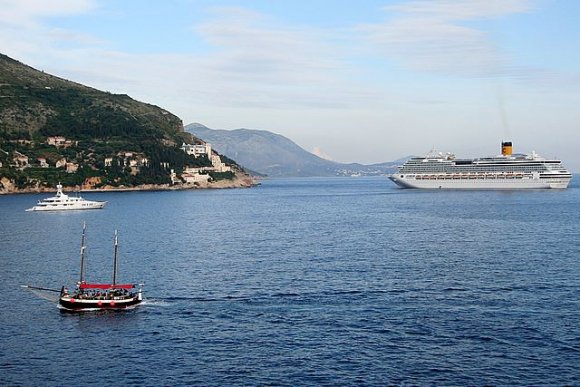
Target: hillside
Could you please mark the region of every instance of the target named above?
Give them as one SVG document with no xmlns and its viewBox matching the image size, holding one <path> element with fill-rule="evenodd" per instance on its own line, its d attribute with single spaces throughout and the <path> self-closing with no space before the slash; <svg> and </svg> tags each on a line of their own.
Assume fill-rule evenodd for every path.
<svg viewBox="0 0 580 387">
<path fill-rule="evenodd" d="M 184 131 L 181 119 L 160 107 L 137 101 L 126 95 L 104 92 L 39 71 L 4 55 L 0 54 L 0 191 L 35 189 L 39 190 L 45 187 L 54 187 L 59 180 L 66 186 L 74 186 L 86 188 L 113 187 L 133 187 L 147 184 L 152 185 L 169 184 L 182 181 L 181 174 L 188 168 L 202 169 L 205 174 L 210 173 L 213 180 L 233 179 L 236 172 L 241 172 L 233 160 L 226 161 L 234 169 L 228 173 L 211 173 L 213 152 L 204 155 L 188 154 L 180 148 L 182 144 L 205 144 L 201 140 Z M 177 173 L 176 179 L 171 177 L 171 169 Z"/>
<path fill-rule="evenodd" d="M 72 135 L 94 137 L 128 136 L 135 135 L 139 137 L 151 136 L 164 138 L 171 141 L 183 138 L 183 125 L 178 117 L 156 106 L 136 101 L 126 95 L 107 93 L 41 72 L 8 57 L 0 53 L 0 132 L 53 135 Z"/>
<path fill-rule="evenodd" d="M 221 153 L 234 159 L 244 167 L 255 172 L 273 177 L 343 176 L 358 175 L 381 175 L 393 172 L 398 162 L 392 162 L 370 165 L 339 163 L 323 159 L 305 150 L 286 137 L 268 131 L 244 129 L 228 130 L 214 130 L 197 123 L 186 125 L 185 130 L 194 135 L 201 138 L 210 143 Z"/>
</svg>

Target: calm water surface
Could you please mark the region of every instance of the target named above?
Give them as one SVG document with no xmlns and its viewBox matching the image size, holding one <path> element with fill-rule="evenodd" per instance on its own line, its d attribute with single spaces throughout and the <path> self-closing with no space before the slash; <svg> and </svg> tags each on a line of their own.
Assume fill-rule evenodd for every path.
<svg viewBox="0 0 580 387">
<path fill-rule="evenodd" d="M 268 180 L 255 189 L 169 192 L 87 193 L 86 198 L 110 201 L 104 210 L 63 213 L 32 213 L 23 211 L 45 195 L 0 196 L 0 385 L 389 385 L 578 385 L 580 381 L 580 180 L 577 175 L 570 188 L 562 191 L 520 191 L 434 192 L 399 189 L 383 178 L 351 178 Z M 72 314 L 60 313 L 55 303 L 19 287 L 25 283 L 58 288 L 64 284 L 73 286 L 78 276 L 80 235 L 83 221 L 87 221 L 89 281 L 108 281 L 111 277 L 113 231 L 120 230 L 121 280 L 145 282 L 146 303 L 131 312 Z"/>
</svg>

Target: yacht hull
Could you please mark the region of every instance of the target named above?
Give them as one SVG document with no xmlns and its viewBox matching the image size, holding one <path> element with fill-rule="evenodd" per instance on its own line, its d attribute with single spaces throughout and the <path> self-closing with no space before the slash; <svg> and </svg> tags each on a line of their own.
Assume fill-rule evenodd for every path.
<svg viewBox="0 0 580 387">
<path fill-rule="evenodd" d="M 107 203 L 106 201 L 102 202 L 92 202 L 86 201 L 82 204 L 62 205 L 38 205 L 26 210 L 27 211 L 60 211 L 79 210 L 83 210 L 100 209 L 104 208 Z"/>
</svg>

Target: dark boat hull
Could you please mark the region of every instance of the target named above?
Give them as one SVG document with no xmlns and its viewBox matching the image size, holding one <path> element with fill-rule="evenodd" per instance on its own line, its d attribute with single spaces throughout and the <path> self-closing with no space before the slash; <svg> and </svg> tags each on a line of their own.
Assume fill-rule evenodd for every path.
<svg viewBox="0 0 580 387">
<path fill-rule="evenodd" d="M 86 311 L 109 310 L 120 310 L 130 308 L 135 306 L 142 302 L 142 300 L 138 295 L 132 298 L 113 300 L 80 299 L 70 298 L 59 298 L 59 306 L 60 310 L 78 312 Z"/>
</svg>

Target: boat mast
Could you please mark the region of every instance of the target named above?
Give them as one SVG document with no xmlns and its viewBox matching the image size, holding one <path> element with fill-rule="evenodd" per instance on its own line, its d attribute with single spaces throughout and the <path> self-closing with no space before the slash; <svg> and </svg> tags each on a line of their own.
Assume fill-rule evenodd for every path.
<svg viewBox="0 0 580 387">
<path fill-rule="evenodd" d="M 118 268 L 118 241 L 117 230 L 115 230 L 114 249 L 114 258 L 113 279 L 112 284 L 116 286 L 116 280 Z"/>
<path fill-rule="evenodd" d="M 85 272 L 86 268 L 85 255 L 85 251 L 86 247 L 85 244 L 86 226 L 86 222 L 83 222 L 83 228 L 81 240 L 80 257 L 81 262 L 80 265 L 80 281 L 79 283 L 81 284 L 85 282 Z"/>
</svg>

